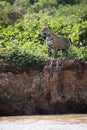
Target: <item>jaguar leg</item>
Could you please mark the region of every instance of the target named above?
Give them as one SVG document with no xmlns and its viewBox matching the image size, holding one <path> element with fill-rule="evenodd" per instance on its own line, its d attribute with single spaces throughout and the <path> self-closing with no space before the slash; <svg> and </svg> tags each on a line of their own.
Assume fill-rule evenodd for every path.
<svg viewBox="0 0 87 130">
<path fill-rule="evenodd" d="M 58 54 L 58 50 L 56 48 L 54 51 L 54 58 L 57 58 L 58 57 L 57 52 Z"/>
</svg>

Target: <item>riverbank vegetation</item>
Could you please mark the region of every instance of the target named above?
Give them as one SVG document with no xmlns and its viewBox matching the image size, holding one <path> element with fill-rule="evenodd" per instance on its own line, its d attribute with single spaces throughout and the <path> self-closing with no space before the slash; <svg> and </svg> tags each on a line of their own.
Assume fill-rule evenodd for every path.
<svg viewBox="0 0 87 130">
<path fill-rule="evenodd" d="M 67 37 L 71 39 L 72 44 L 67 52 L 67 54 L 63 54 L 62 51 L 58 52 L 58 55 L 65 58 L 73 58 L 80 59 L 86 62 L 87 58 L 87 1 L 85 0 L 47 0 L 1 0 L 0 3 L 0 60 L 4 59 L 8 59 L 12 61 L 13 65 L 17 67 L 19 67 L 26 63 L 30 63 L 29 64 L 38 66 L 41 61 L 43 61 L 47 60 L 48 56 L 46 49 L 45 40 L 40 34 L 40 32 L 43 26 L 45 26 L 49 25 L 56 34 L 62 35 Z"/>
</svg>

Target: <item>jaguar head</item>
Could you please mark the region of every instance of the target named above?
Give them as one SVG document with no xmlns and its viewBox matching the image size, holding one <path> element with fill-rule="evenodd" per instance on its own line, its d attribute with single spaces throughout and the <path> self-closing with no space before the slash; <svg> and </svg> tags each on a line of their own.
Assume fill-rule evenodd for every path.
<svg viewBox="0 0 87 130">
<path fill-rule="evenodd" d="M 41 32 L 41 35 L 44 36 L 49 36 L 50 34 L 50 27 L 49 26 L 45 26 L 45 28 L 44 26 Z"/>
</svg>

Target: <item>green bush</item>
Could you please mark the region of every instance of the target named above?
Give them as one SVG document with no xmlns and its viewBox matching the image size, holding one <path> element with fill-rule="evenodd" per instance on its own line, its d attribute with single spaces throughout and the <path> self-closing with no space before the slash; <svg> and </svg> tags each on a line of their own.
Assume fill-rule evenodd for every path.
<svg viewBox="0 0 87 130">
<path fill-rule="evenodd" d="M 71 47 L 68 49 L 66 54 L 64 54 L 60 51 L 59 53 L 58 51 L 59 56 L 67 58 L 75 58 L 83 60 L 87 60 L 87 53 L 86 49 L 87 45 L 87 22 L 86 18 L 87 6 L 86 4 L 80 4 L 82 5 L 77 5 L 69 6 L 71 5 L 63 6 L 58 6 L 58 9 L 54 8 L 53 9 L 53 10 L 45 8 L 44 6 L 44 9 L 46 9 L 43 14 L 43 9 L 42 9 L 37 13 L 31 13 L 29 12 L 24 15 L 24 19 L 21 19 L 17 21 L 14 25 L 8 25 L 7 27 L 3 27 L 1 23 L 0 28 L 0 58 L 3 59 L 8 59 L 12 60 L 13 65 L 14 65 L 17 67 L 21 67 L 23 64 L 28 63 L 32 65 L 34 65 L 38 67 L 42 61 L 47 60 L 48 56 L 46 49 L 45 40 L 40 34 L 40 32 L 43 26 L 45 26 L 49 25 L 53 31 L 57 34 L 65 36 L 71 39 L 72 43 Z M 33 3 L 32 7 L 32 9 L 34 5 Z M 84 9 L 83 7 L 84 5 Z"/>
<path fill-rule="evenodd" d="M 13 65 L 17 67 L 18 68 L 27 63 L 30 63 L 28 64 L 32 65 L 37 68 L 38 66 L 39 68 L 40 62 L 47 60 L 45 59 L 47 59 L 47 55 L 45 51 L 45 47 L 44 46 L 42 47 L 43 46 L 36 44 L 38 43 L 27 43 L 25 44 L 19 48 L 15 49 L 14 50 L 12 54 L 11 53 L 10 58 L 12 61 Z"/>
</svg>

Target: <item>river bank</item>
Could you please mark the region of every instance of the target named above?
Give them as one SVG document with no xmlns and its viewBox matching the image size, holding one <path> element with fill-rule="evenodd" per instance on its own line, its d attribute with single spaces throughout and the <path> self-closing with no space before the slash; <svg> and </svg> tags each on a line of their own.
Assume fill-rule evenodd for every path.
<svg viewBox="0 0 87 130">
<path fill-rule="evenodd" d="M 23 66 L 21 69 L 17 69 L 13 67 L 10 61 L 0 61 L 0 114 L 1 116 L 12 115 L 33 115 L 42 114 L 40 115 L 47 114 L 51 114 L 72 113 L 87 113 L 87 62 L 82 62 L 78 60 L 70 60 L 58 58 L 59 59 L 50 60 L 41 64 L 41 67 L 38 69 L 32 68 L 31 66 L 27 65 Z"/>
</svg>

